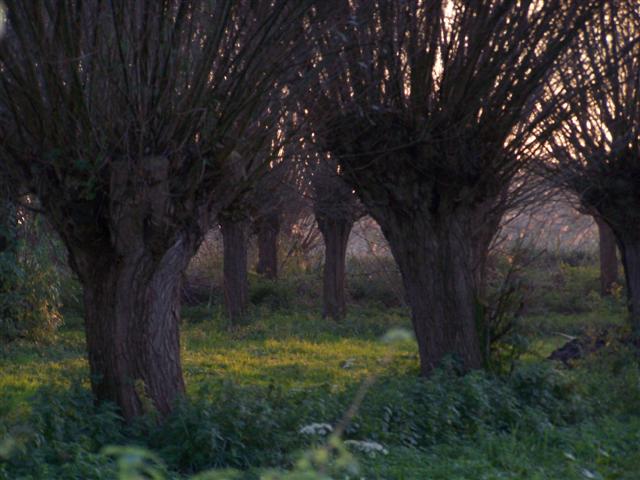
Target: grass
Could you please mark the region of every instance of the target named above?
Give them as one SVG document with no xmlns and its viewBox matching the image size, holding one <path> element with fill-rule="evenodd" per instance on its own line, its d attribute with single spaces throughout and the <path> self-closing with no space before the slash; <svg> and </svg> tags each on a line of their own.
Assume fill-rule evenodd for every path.
<svg viewBox="0 0 640 480">
<path fill-rule="evenodd" d="M 637 355 L 618 341 L 569 370 L 543 359 L 567 340 L 563 335 L 577 335 L 599 328 L 615 328 L 623 323 L 623 313 L 616 305 L 595 302 L 589 312 L 568 313 L 548 308 L 548 313 L 535 312 L 521 320 L 520 333 L 529 339 L 529 348 L 510 377 L 481 372 L 459 377 L 454 364 L 446 365 L 428 381 L 418 379 L 417 348 L 412 339 L 390 344 L 379 340 L 391 328 L 411 328 L 407 310 L 401 307 L 381 308 L 378 300 L 353 306 L 346 321 L 339 323 L 321 319 L 318 311 L 289 300 L 287 304 L 256 305 L 247 324 L 229 330 L 217 306 L 196 305 L 185 309 L 182 333 L 182 357 L 189 398 L 163 426 L 150 417 L 131 427 L 121 425 L 110 406 L 95 407 L 88 392 L 87 373 L 81 324 L 70 315 L 54 342 L 48 345 L 16 342 L 3 346 L 0 359 L 0 479 L 115 478 L 115 461 L 100 453 L 106 444 L 137 445 L 156 452 L 167 466 L 160 469 L 167 478 L 185 478 L 202 469 L 241 468 L 240 478 L 259 478 L 265 467 L 283 471 L 291 468 L 301 453 L 322 444 L 322 439 L 300 435 L 299 427 L 315 422 L 339 423 L 365 378 L 376 377 L 345 434 L 345 438 L 380 442 L 389 451 L 388 455 L 355 454 L 361 470 L 357 475 L 342 473 L 334 478 L 401 479 L 640 479 L 640 369 Z"/>
<path fill-rule="evenodd" d="M 393 452 L 383 462 L 375 461 L 366 462 L 374 478 L 452 480 L 457 479 L 563 479 L 638 479 L 637 467 L 640 463 L 640 451 L 636 448 L 640 437 L 640 420 L 635 418 L 630 422 L 620 419 L 607 418 L 596 422 L 588 422 L 572 429 L 554 429 L 541 435 L 524 432 L 497 434 L 480 434 L 459 443 L 438 445 L 427 452 L 422 452 L 405 448 Z"/>
</svg>

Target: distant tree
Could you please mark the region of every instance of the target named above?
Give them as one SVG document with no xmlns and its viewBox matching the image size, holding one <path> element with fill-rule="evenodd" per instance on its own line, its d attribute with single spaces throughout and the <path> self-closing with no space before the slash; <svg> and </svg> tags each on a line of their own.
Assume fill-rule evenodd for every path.
<svg viewBox="0 0 640 480">
<path fill-rule="evenodd" d="M 292 128 L 282 123 L 268 146 L 257 155 L 263 155 L 264 159 L 256 163 L 263 167 L 233 200 L 218 215 L 223 241 L 224 296 L 227 313 L 232 323 L 236 323 L 242 319 L 247 312 L 249 304 L 248 255 L 249 240 L 251 233 L 251 225 L 257 220 L 263 222 L 271 220 L 269 227 L 273 228 L 274 216 L 279 229 L 279 213 L 283 204 L 292 194 L 286 184 L 286 177 L 291 173 L 292 159 L 283 155 L 284 151 L 291 150 L 291 144 L 298 140 Z M 267 247 L 270 258 L 261 260 L 268 263 L 269 277 L 273 279 L 277 273 L 277 231 L 270 233 Z M 263 257 L 268 253 L 263 251 Z"/>
<path fill-rule="evenodd" d="M 179 347 L 180 283 L 186 267 L 213 219 L 250 179 L 258 144 L 271 133 L 286 107 L 282 93 L 305 2 L 232 0 L 147 0 L 102 2 L 98 0 L 31 1 L 8 4 L 6 33 L 0 45 L 0 158 L 12 178 L 33 190 L 69 252 L 70 263 L 83 285 L 87 344 L 92 387 L 98 401 L 114 400 L 127 420 L 143 413 L 144 397 L 149 398 L 158 412 L 166 415 L 184 390 Z"/>
<path fill-rule="evenodd" d="M 543 87 L 559 57 L 601 0 L 552 0 L 541 2 L 524 2 L 497 0 L 457 1 L 344 0 L 324 3 L 326 9 L 346 9 L 346 27 L 328 28 L 315 59 L 327 67 L 318 69 L 318 88 L 310 97 L 319 99 L 316 107 L 308 110 L 316 125 L 315 133 L 338 161 L 344 176 L 382 229 L 400 269 L 418 343 L 422 374 L 428 374 L 447 354 L 455 354 L 467 368 L 481 367 L 483 359 L 478 332 L 478 295 L 488 248 L 508 207 L 512 180 L 532 156 L 533 138 L 549 134 L 539 130 L 551 106 L 541 104 Z"/>
<path fill-rule="evenodd" d="M 245 317 L 249 304 L 248 261 L 248 245 L 249 231 L 251 222 L 245 211 L 232 208 L 224 211 L 218 216 L 223 242 L 223 277 L 224 305 L 231 325 L 237 324 Z"/>
<path fill-rule="evenodd" d="M 278 240 L 285 212 L 299 201 L 299 193 L 294 185 L 297 172 L 295 164 L 296 160 L 292 154 L 295 147 L 292 143 L 293 138 L 285 139 L 284 146 L 287 154 L 276 163 L 272 162 L 271 168 L 256 182 L 252 195 L 254 218 L 254 231 L 257 240 L 258 258 L 255 272 L 268 279 L 273 280 L 277 279 L 279 269 Z"/>
<path fill-rule="evenodd" d="M 296 185 L 298 172 L 298 160 L 294 152 L 299 148 L 293 143 L 301 138 L 296 134 L 283 141 L 284 152 L 278 162 L 272 162 L 271 167 L 255 186 L 252 196 L 254 216 L 254 230 L 258 252 L 258 258 L 256 266 L 256 273 L 270 280 L 274 280 L 278 278 L 281 260 L 279 256 L 279 238 L 284 225 L 286 228 L 286 216 L 296 210 L 301 198 Z"/>
<path fill-rule="evenodd" d="M 562 90 L 570 92 L 569 99 L 557 109 L 556 116 L 567 119 L 558 134 L 551 138 L 547 166 L 550 178 L 566 187 L 577 195 L 584 209 L 595 212 L 599 221 L 611 228 L 622 257 L 632 323 L 640 332 L 640 34 L 640 13 L 637 2 L 630 0 L 609 1 L 600 14 L 590 22 L 585 32 L 580 35 L 578 45 L 569 52 L 564 60 L 564 68 L 559 71 L 557 87 L 549 92 L 551 96 Z"/>
<path fill-rule="evenodd" d="M 256 273 L 263 276 L 268 279 L 273 280 L 278 279 L 278 238 L 280 230 L 280 219 L 279 204 L 276 204 L 274 207 L 259 215 L 254 224 L 257 241 L 258 259 L 256 266 Z"/>
<path fill-rule="evenodd" d="M 339 174 L 336 160 L 328 158 L 312 159 L 313 166 L 310 170 L 310 177 L 314 214 L 324 242 L 323 291 L 323 317 L 329 317 L 340 321 L 345 315 L 347 310 L 346 295 L 346 258 L 348 242 L 351 231 L 355 222 L 365 214 L 364 209 L 357 199 L 351 188 Z"/>
</svg>

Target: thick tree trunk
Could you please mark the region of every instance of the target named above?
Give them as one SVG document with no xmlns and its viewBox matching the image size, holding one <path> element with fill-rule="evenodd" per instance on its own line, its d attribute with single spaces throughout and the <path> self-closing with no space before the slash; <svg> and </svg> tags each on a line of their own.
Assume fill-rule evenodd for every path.
<svg viewBox="0 0 640 480">
<path fill-rule="evenodd" d="M 0 199 L 0 253 L 5 251 L 15 244 L 16 217 L 14 209 L 8 199 Z"/>
<path fill-rule="evenodd" d="M 279 216 L 276 214 L 265 216 L 258 221 L 257 226 L 258 260 L 256 268 L 257 273 L 264 276 L 265 278 L 275 280 L 278 275 L 278 236 L 280 228 Z"/>
<path fill-rule="evenodd" d="M 237 323 L 243 319 L 247 312 L 249 299 L 248 288 L 247 263 L 247 244 L 249 225 L 247 220 L 235 220 L 221 218 L 220 223 L 223 239 L 224 250 L 223 254 L 224 296 L 226 310 L 232 324 Z"/>
<path fill-rule="evenodd" d="M 181 283 L 184 271 L 195 250 L 195 243 L 181 238 L 163 253 L 155 252 L 146 247 L 131 249 L 125 255 L 113 253 L 107 244 L 87 250 L 86 245 L 70 249 L 72 264 L 83 284 L 87 345 L 92 387 L 98 401 L 112 401 L 118 405 L 124 418 L 130 420 L 139 415 L 154 410 L 164 416 L 170 412 L 178 397 L 184 393 L 185 387 L 181 369 L 179 331 Z"/>
<path fill-rule="evenodd" d="M 627 237 L 617 236 L 618 242 L 622 256 L 626 285 L 628 305 L 632 327 L 636 334 L 640 334 L 640 239 L 633 237 Z"/>
<path fill-rule="evenodd" d="M 611 295 L 612 286 L 618 282 L 618 261 L 616 249 L 616 239 L 614 233 L 607 223 L 598 217 L 594 217 L 598 229 L 599 237 L 599 251 L 600 273 L 601 294 L 604 296 Z"/>
<path fill-rule="evenodd" d="M 346 256 L 348 240 L 353 224 L 353 220 L 322 217 L 317 217 L 317 222 L 324 239 L 325 249 L 325 257 L 323 277 L 323 317 L 328 317 L 338 320 L 343 318 L 346 313 L 345 279 L 346 273 Z"/>
<path fill-rule="evenodd" d="M 466 369 L 481 368 L 483 360 L 476 322 L 476 289 L 473 266 L 477 261 L 474 257 L 474 246 L 471 224 L 466 215 L 452 213 L 441 217 L 434 223 L 415 217 L 387 216 L 379 220 L 401 272 L 419 349 L 421 373 L 426 376 L 448 355 L 453 355 L 461 361 Z"/>
</svg>

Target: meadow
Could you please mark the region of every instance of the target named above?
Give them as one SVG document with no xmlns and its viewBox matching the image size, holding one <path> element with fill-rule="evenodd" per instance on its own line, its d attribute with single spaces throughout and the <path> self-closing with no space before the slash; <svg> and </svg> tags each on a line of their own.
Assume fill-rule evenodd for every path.
<svg viewBox="0 0 640 480">
<path fill-rule="evenodd" d="M 243 324 L 230 327 L 217 297 L 184 308 L 182 331 L 182 356 L 188 396 L 167 420 L 160 423 L 151 403 L 144 418 L 126 426 L 111 405 L 94 406 L 90 392 L 80 309 L 69 307 L 64 314 L 65 323 L 48 342 L 15 341 L 2 346 L 0 362 L 0 479 L 76 478 L 80 479 L 205 478 L 287 479 L 302 478 L 431 479 L 640 479 L 640 374 L 638 350 L 626 340 L 623 303 L 617 298 L 603 299 L 597 295 L 597 269 L 589 258 L 571 264 L 554 260 L 528 270 L 523 280 L 528 286 L 527 308 L 504 343 L 512 354 L 500 357 L 486 370 L 463 375 L 453 357 L 428 379 L 418 378 L 418 358 L 407 309 L 396 302 L 388 284 L 358 273 L 363 266 L 351 261 L 350 296 L 355 299 L 344 322 L 323 319 L 313 294 L 318 272 L 297 273 L 278 283 L 252 278 L 252 312 Z M 589 338 L 606 330 L 606 346 L 565 365 L 545 358 L 572 337 Z"/>
</svg>

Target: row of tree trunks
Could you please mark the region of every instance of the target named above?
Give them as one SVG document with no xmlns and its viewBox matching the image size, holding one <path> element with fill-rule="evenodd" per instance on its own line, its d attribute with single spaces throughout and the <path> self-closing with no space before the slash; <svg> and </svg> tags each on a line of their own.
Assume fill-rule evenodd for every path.
<svg viewBox="0 0 640 480">
<path fill-rule="evenodd" d="M 232 325 L 241 322 L 247 313 L 249 305 L 248 263 L 248 244 L 250 229 L 250 220 L 245 217 L 240 218 L 228 217 L 222 215 L 219 220 L 223 239 L 223 280 L 225 309 Z M 277 279 L 278 271 L 278 237 L 280 226 L 278 213 L 260 218 L 256 224 L 256 231 L 258 243 L 258 262 L 256 268 L 257 273 L 271 280 Z"/>
<path fill-rule="evenodd" d="M 323 316 L 338 319 L 343 318 L 346 313 L 345 270 L 347 245 L 350 233 L 354 223 L 353 219 L 322 217 L 316 218 L 325 244 L 325 259 L 323 277 Z M 221 218 L 220 222 L 223 239 L 225 309 L 232 323 L 237 323 L 246 315 L 248 308 L 247 250 L 248 236 L 248 221 Z M 259 261 L 256 272 L 270 279 L 277 279 L 277 255 L 278 217 L 262 219 L 257 227 Z"/>
<path fill-rule="evenodd" d="M 332 218 L 324 216 L 317 216 L 317 223 L 324 240 L 325 248 L 325 257 L 323 275 L 323 316 L 339 320 L 345 316 L 347 308 L 345 287 L 346 271 L 346 255 L 349 236 L 354 223 L 352 219 L 342 218 Z"/>
</svg>

